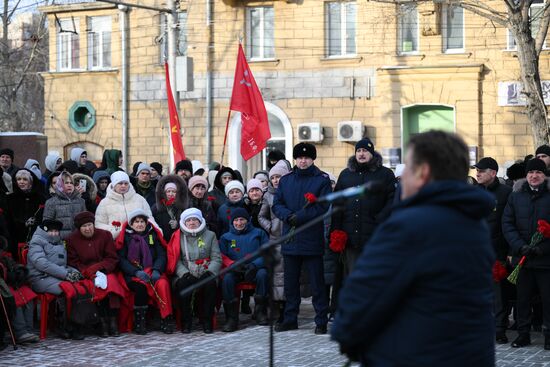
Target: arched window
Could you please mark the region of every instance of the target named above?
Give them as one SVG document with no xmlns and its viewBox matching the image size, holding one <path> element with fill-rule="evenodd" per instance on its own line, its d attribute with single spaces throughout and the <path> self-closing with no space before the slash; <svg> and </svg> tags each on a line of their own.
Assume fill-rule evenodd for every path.
<svg viewBox="0 0 550 367">
<path fill-rule="evenodd" d="M 228 148 L 229 166 L 240 171 L 245 179 L 251 178 L 254 173 L 258 171 L 267 169 L 267 154 L 272 150 L 277 149 L 283 152 L 288 160 L 292 160 L 292 127 L 288 118 L 281 108 L 271 103 L 265 101 L 265 106 L 267 111 L 271 134 L 271 138 L 267 144 L 267 148 L 257 155 L 248 161 L 244 161 L 240 153 L 241 135 L 241 113 L 236 113 L 233 115 L 230 123 L 227 150 Z"/>
</svg>

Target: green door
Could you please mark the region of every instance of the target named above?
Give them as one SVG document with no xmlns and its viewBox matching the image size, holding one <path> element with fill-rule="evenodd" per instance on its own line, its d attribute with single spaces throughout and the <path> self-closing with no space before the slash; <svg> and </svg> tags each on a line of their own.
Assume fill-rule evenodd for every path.
<svg viewBox="0 0 550 367">
<path fill-rule="evenodd" d="M 451 107 L 436 105 L 420 105 L 404 108 L 402 111 L 403 117 L 402 134 L 404 148 L 412 135 L 434 129 L 451 132 L 455 132 L 454 115 L 454 109 Z"/>
</svg>

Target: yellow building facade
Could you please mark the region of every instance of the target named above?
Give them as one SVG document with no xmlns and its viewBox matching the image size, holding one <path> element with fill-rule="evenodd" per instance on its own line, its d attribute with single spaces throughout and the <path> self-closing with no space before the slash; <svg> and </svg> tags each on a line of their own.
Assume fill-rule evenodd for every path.
<svg viewBox="0 0 550 367">
<path fill-rule="evenodd" d="M 242 40 L 249 63 L 265 101 L 273 137 L 269 147 L 283 149 L 290 158 L 292 146 L 300 140 L 312 140 L 318 149 L 317 166 L 337 175 L 353 153 L 354 142 L 363 134 L 371 138 L 389 165 L 397 163 L 409 136 L 433 127 L 458 132 L 471 148 L 471 159 L 492 155 L 500 164 L 534 152 L 531 132 L 519 92 L 519 66 L 513 43 L 506 30 L 472 13 L 440 4 L 426 3 L 396 6 L 363 0 L 349 1 L 293 0 L 265 1 L 223 0 L 211 2 L 211 24 L 207 26 L 206 0 L 180 2 L 178 53 L 193 59 L 194 90 L 180 92 L 180 116 L 183 143 L 187 157 L 207 163 L 220 160 L 237 55 L 238 39 Z M 48 137 L 49 149 L 67 153 L 72 146 L 83 146 L 93 160 L 100 160 L 103 149 L 120 148 L 122 144 L 121 10 L 111 4 L 93 2 L 45 7 L 50 27 L 50 69 L 43 74 L 45 85 L 45 133 Z M 127 161 L 169 162 L 168 115 L 163 67 L 164 17 L 157 11 L 133 8 L 128 11 L 127 45 L 128 61 L 128 140 Z M 225 163 L 239 169 L 248 177 L 266 164 L 261 156 L 245 163 L 239 155 L 240 115 L 231 113 Z M 211 114 L 207 113 L 207 81 L 208 49 L 211 55 L 212 97 Z M 540 61 L 541 79 L 548 79 L 550 51 L 543 50 Z M 163 7 L 167 4 L 157 1 L 141 1 L 140 4 Z M 207 124 L 211 125 L 211 149 L 207 148 Z"/>
</svg>

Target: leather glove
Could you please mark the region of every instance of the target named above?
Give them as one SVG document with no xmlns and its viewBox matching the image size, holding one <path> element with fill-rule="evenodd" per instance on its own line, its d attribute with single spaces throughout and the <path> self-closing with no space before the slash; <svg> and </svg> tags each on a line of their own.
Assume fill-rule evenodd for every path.
<svg viewBox="0 0 550 367">
<path fill-rule="evenodd" d="M 157 270 L 153 270 L 151 277 L 152 282 L 155 283 L 160 279 L 161 275 L 159 271 Z"/>
<path fill-rule="evenodd" d="M 67 280 L 74 283 L 74 282 L 78 282 L 79 280 L 83 278 L 81 274 L 77 271 L 71 270 L 67 272 L 66 279 Z"/>
<path fill-rule="evenodd" d="M 31 217 L 26 220 L 25 225 L 26 227 L 30 227 L 34 226 L 36 221 L 35 217 Z"/>
<path fill-rule="evenodd" d="M 288 224 L 294 227 L 296 226 L 297 222 L 296 214 L 292 214 L 288 216 L 287 220 Z"/>
<path fill-rule="evenodd" d="M 202 274 L 201 278 L 208 278 L 214 275 L 212 272 L 207 270 L 208 271 L 206 271 Z"/>
<path fill-rule="evenodd" d="M 180 278 L 186 280 L 193 278 L 194 278 L 192 274 L 189 272 L 187 273 L 186 273 Z"/>
<path fill-rule="evenodd" d="M 173 219 L 169 221 L 169 225 L 171 229 L 176 229 L 178 226 L 178 221 L 174 219 Z"/>
<path fill-rule="evenodd" d="M 256 276 L 258 269 L 255 264 L 251 263 L 249 264 L 247 264 L 245 269 L 244 280 L 247 282 L 253 282 Z"/>
<path fill-rule="evenodd" d="M 149 275 L 145 272 L 141 270 L 139 270 L 135 272 L 135 276 L 145 282 L 149 282 L 150 280 L 150 279 Z"/>
<path fill-rule="evenodd" d="M 520 255 L 523 256 L 528 256 L 530 252 L 531 249 L 530 246 L 526 245 L 522 246 L 521 247 L 519 250 Z"/>
</svg>

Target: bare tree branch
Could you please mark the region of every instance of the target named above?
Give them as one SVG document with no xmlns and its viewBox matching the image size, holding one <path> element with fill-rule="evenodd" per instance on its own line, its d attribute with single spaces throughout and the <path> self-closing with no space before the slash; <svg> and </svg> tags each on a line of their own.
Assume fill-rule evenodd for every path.
<svg viewBox="0 0 550 367">
<path fill-rule="evenodd" d="M 550 2 L 546 2 L 546 3 L 542 12 L 541 20 L 540 25 L 535 41 L 535 47 L 537 55 L 539 57 L 544 45 L 547 35 L 550 23 Z"/>
</svg>

